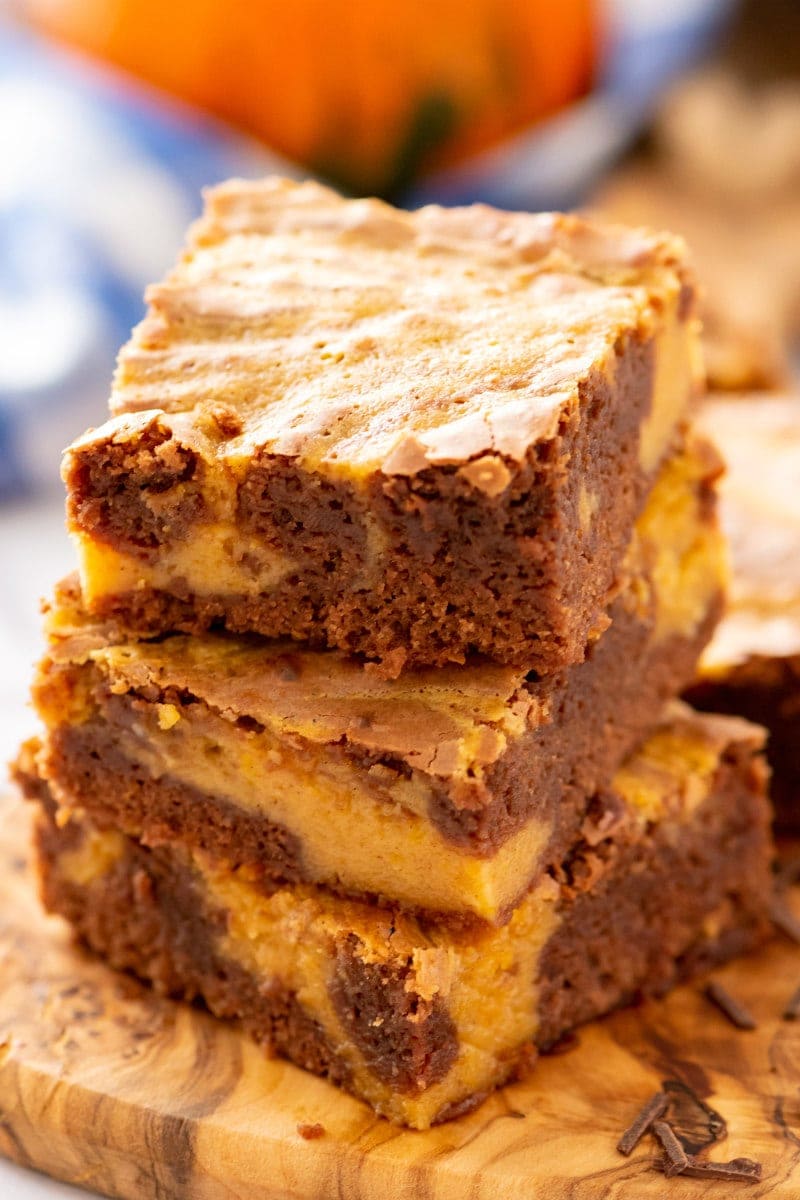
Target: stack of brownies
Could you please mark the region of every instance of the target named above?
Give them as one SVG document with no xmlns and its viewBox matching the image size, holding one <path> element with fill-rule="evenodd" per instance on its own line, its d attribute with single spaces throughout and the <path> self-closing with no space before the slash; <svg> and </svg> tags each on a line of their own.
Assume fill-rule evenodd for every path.
<svg viewBox="0 0 800 1200">
<path fill-rule="evenodd" d="M 172 994 L 203 998 L 216 1015 L 236 1018 L 270 1048 L 347 1089 L 396 1122 L 422 1128 L 465 1111 L 574 1026 L 754 944 L 767 928 L 769 838 L 761 730 L 736 719 L 697 714 L 674 699 L 690 680 L 720 613 L 725 558 L 714 511 L 718 459 L 686 421 L 698 379 L 693 286 L 680 241 L 571 217 L 428 208 L 409 215 L 372 200 L 345 201 L 322 186 L 273 181 L 215 188 L 177 268 L 148 294 L 149 312 L 120 357 L 109 422 L 73 443 L 65 459 L 70 524 L 80 554 L 80 579 L 62 584 L 48 614 L 49 648 L 34 688 L 46 735 L 23 748 L 17 774 L 39 806 L 38 840 L 44 900 L 96 951 Z"/>
</svg>

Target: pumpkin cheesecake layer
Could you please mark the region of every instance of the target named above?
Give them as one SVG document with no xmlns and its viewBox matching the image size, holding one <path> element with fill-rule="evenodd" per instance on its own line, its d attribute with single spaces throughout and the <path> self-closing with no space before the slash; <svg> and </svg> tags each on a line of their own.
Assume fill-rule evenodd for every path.
<svg viewBox="0 0 800 1200">
<path fill-rule="evenodd" d="M 63 465 L 85 599 L 90 610 L 139 631 L 227 629 L 301 641 L 381 660 L 384 673 L 464 661 L 471 653 L 546 672 L 580 660 L 604 615 L 638 513 L 699 379 L 693 282 L 681 240 L 558 214 L 508 214 L 482 206 L 402 212 L 374 200 L 345 201 L 323 186 L 272 180 L 213 188 L 177 268 L 148 294 L 149 312 L 120 356 L 108 423 L 73 443 Z"/>
<path fill-rule="evenodd" d="M 772 770 L 772 792 L 778 826 L 787 831 L 800 831 L 800 394 L 709 401 L 698 416 L 702 428 L 715 439 L 729 467 L 721 486 L 721 517 L 731 548 L 732 576 L 728 609 L 701 661 L 699 679 L 688 694 L 691 702 L 704 709 L 740 714 L 769 728 L 768 753 Z"/>
<path fill-rule="evenodd" d="M 63 817 L 45 794 L 38 834 L 43 898 L 48 908 L 67 917 L 82 938 L 116 967 L 130 969 L 174 996 L 202 997 L 217 1016 L 237 1018 L 264 1045 L 344 1087 L 396 1122 L 422 1128 L 468 1109 L 574 1026 L 640 996 L 663 993 L 673 982 L 755 944 L 765 933 L 770 892 L 769 807 L 764 794 L 766 769 L 759 752 L 764 732 L 737 719 L 701 716 L 681 705 L 672 705 L 653 735 L 619 772 L 610 788 L 596 796 L 580 834 L 558 867 L 523 900 L 506 926 L 458 929 L 418 920 L 387 907 L 347 900 L 302 884 L 267 893 L 253 886 L 248 869 L 223 870 L 201 854 L 170 847 L 146 849 L 116 831 L 97 831 L 84 816 Z M 29 777 L 28 789 L 42 795 L 42 782 Z"/>
<path fill-rule="evenodd" d="M 589 798 L 645 733 L 666 701 L 688 683 L 718 614 L 723 574 L 720 536 L 715 522 L 713 481 L 719 466 L 704 443 L 694 442 L 664 468 L 637 528 L 627 561 L 628 584 L 610 609 L 611 622 L 584 662 L 542 679 L 490 664 L 411 672 L 393 681 L 338 653 L 220 635 L 179 635 L 152 642 L 119 641 L 81 609 L 79 592 L 64 588 L 50 616 L 50 649 L 33 689 L 37 707 L 48 728 L 39 768 L 64 808 L 84 807 L 101 827 L 119 828 L 150 845 L 175 841 L 206 850 L 220 862 L 257 868 L 266 885 L 305 880 L 342 892 L 387 897 L 410 908 L 501 922 L 543 869 L 574 836 Z"/>
</svg>

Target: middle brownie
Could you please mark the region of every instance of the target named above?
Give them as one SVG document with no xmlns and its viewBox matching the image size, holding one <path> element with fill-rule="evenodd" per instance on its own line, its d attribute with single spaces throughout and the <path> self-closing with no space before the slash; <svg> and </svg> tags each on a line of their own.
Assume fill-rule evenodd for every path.
<svg viewBox="0 0 800 1200">
<path fill-rule="evenodd" d="M 714 486 L 719 462 L 706 443 L 691 438 L 665 465 L 638 524 L 626 558 L 624 582 L 609 611 L 611 625 L 594 643 L 586 661 L 545 678 L 487 663 L 413 672 L 392 681 L 338 652 L 304 650 L 296 645 L 212 634 L 133 641 L 84 613 L 77 584 L 63 584 L 49 618 L 50 648 L 34 688 L 35 702 L 49 729 L 36 766 L 62 807 L 84 809 L 99 827 L 120 829 L 147 844 L 176 843 L 202 849 L 224 864 L 250 868 L 256 883 L 309 881 L 351 895 L 377 896 L 411 909 L 502 923 L 545 866 L 558 860 L 581 824 L 587 803 L 655 720 L 665 700 L 686 685 L 720 612 L 724 556 L 716 520 Z"/>
</svg>

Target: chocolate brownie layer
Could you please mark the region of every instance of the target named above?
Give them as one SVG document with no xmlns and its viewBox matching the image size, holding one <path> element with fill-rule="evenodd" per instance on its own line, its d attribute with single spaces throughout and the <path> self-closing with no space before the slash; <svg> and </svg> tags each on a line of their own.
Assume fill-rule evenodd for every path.
<svg viewBox="0 0 800 1200">
<path fill-rule="evenodd" d="M 577 1024 L 636 997 L 661 993 L 676 980 L 756 943 L 766 932 L 771 883 L 769 821 L 760 731 L 740 721 L 699 716 L 676 705 L 651 739 L 616 777 L 612 790 L 597 796 L 581 834 L 559 868 L 520 904 L 509 924 L 499 929 L 461 931 L 417 921 L 390 909 L 333 898 L 314 888 L 284 888 L 265 898 L 238 872 L 219 871 L 205 858 L 165 847 L 149 850 L 115 832 L 98 833 L 82 816 L 58 821 L 55 804 L 47 801 L 38 827 L 44 902 L 71 921 L 77 933 L 115 966 L 133 970 L 171 994 L 203 997 L 215 1014 L 239 1018 L 268 1047 L 346 1087 L 395 1121 L 421 1127 L 461 1110 L 530 1060 L 532 1045 L 546 1047 Z"/>
<path fill-rule="evenodd" d="M 546 672 L 580 660 L 610 598 L 636 517 L 697 385 L 693 284 L 680 240 L 558 215 L 503 214 L 483 207 L 401 213 L 375 201 L 345 201 L 323 187 L 272 181 L 215 188 L 176 271 L 149 292 L 149 314 L 120 356 L 109 423 L 74 442 L 65 459 L 70 523 L 80 551 L 82 583 L 91 610 L 138 631 L 227 629 L 290 638 L 379 659 L 387 676 L 407 667 L 463 662 L 471 653 Z"/>
<path fill-rule="evenodd" d="M 101 827 L 116 827 L 150 844 L 177 840 L 206 850 L 223 862 L 250 865 L 267 889 L 282 881 L 310 880 L 341 892 L 378 895 L 414 908 L 503 921 L 546 864 L 557 859 L 576 833 L 591 792 L 604 783 L 658 715 L 664 701 L 688 682 L 718 613 L 722 549 L 714 522 L 712 481 L 717 464 L 698 446 L 666 466 L 640 521 L 628 559 L 629 584 L 610 609 L 610 625 L 581 664 L 542 679 L 486 664 L 410 673 L 392 682 L 339 655 L 210 635 L 114 644 L 112 632 L 91 623 L 76 597 L 64 594 L 51 616 L 51 649 L 34 688 L 37 705 L 50 730 L 39 766 L 65 807 L 84 806 Z"/>
<path fill-rule="evenodd" d="M 728 610 L 701 662 L 698 681 L 686 695 L 692 703 L 704 709 L 738 714 L 763 724 L 769 729 L 768 754 L 773 771 L 773 795 L 778 826 L 786 832 L 800 832 L 800 499 L 800 395 L 790 395 L 731 400 L 716 398 L 705 406 L 699 417 L 702 428 L 717 441 L 729 467 L 721 486 L 722 518 L 731 547 L 732 580 Z"/>
</svg>

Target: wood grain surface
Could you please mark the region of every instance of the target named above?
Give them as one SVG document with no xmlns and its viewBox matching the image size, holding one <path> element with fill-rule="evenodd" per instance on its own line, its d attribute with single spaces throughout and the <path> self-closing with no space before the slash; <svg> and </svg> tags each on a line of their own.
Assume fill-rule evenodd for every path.
<svg viewBox="0 0 800 1200">
<path fill-rule="evenodd" d="M 155 998 L 138 982 L 116 975 L 72 944 L 62 921 L 41 914 L 27 864 L 28 814 L 18 801 L 1 801 L 0 820 L 0 1152 L 24 1164 L 125 1200 L 588 1200 L 690 1200 L 701 1197 L 800 1197 L 800 1023 L 781 1020 L 782 1008 L 800 981 L 800 947 L 779 939 L 762 952 L 714 974 L 753 1011 L 760 1025 L 754 1032 L 737 1032 L 703 996 L 699 986 L 680 989 L 667 1000 L 623 1012 L 581 1031 L 575 1049 L 542 1059 L 530 1079 L 496 1094 L 469 1117 L 422 1134 L 398 1130 L 331 1086 L 285 1063 L 267 1060 L 246 1037 L 195 1009 Z M 703 1152 L 714 1160 L 746 1156 L 762 1161 L 765 1175 L 757 1185 L 664 1177 L 657 1168 L 659 1151 L 649 1135 L 628 1160 L 615 1152 L 616 1141 L 643 1102 L 665 1081 L 670 1081 L 683 1140 L 696 1148 L 716 1138 L 721 1115 L 728 1134 Z M 305 1141 L 297 1126 L 320 1123 L 325 1135 Z"/>
</svg>

